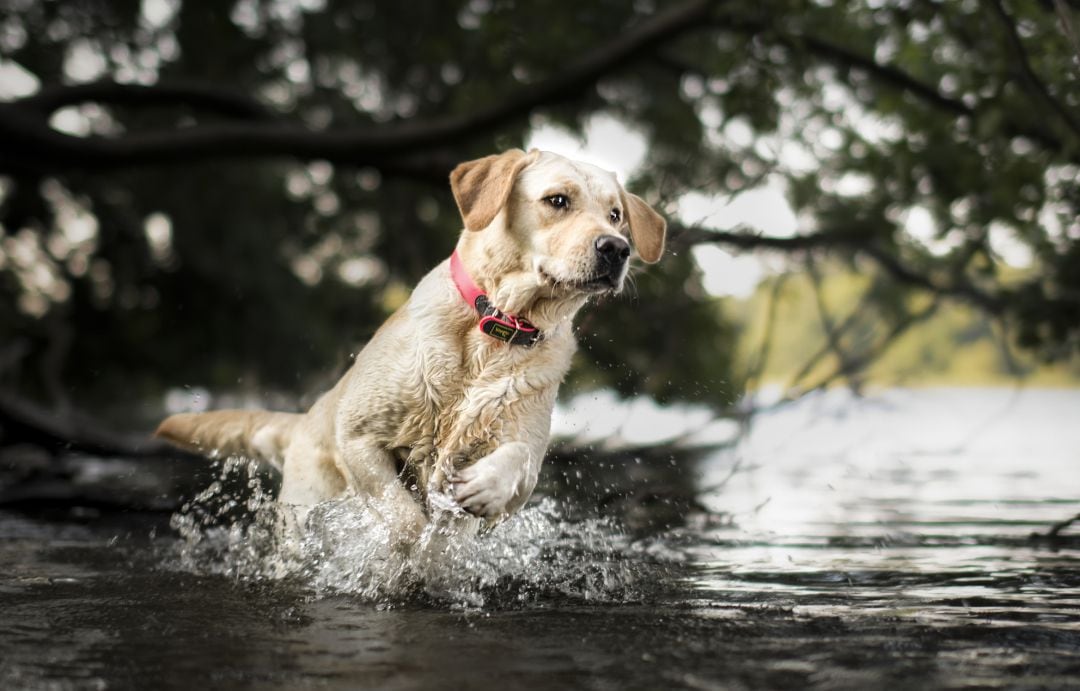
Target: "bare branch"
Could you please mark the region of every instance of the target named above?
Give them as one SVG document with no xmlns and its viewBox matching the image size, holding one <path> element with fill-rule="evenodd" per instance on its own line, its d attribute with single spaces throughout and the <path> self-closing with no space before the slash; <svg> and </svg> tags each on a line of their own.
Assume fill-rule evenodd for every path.
<svg viewBox="0 0 1080 691">
<path fill-rule="evenodd" d="M 795 389 L 817 366 L 830 351 L 830 344 L 827 339 L 824 344 L 808 358 L 802 367 L 791 379 L 787 387 L 788 390 Z M 871 303 L 873 290 L 868 290 L 863 293 L 856 305 L 847 316 L 836 328 L 840 336 L 845 335 L 855 323 L 859 315 L 864 314 Z"/>
<path fill-rule="evenodd" d="M 1045 533 L 1037 532 L 1033 532 L 1029 534 L 1029 539 L 1033 541 L 1047 541 L 1053 547 L 1069 539 L 1075 539 L 1074 536 L 1066 536 L 1061 534 L 1075 524 L 1080 523 L 1080 513 L 1068 518 L 1051 524 Z"/>
<path fill-rule="evenodd" d="M 871 363 L 878 359 L 905 333 L 913 326 L 926 320 L 935 314 L 940 305 L 939 300 L 935 299 L 924 309 L 909 314 L 894 324 L 877 344 L 850 358 L 810 387 L 790 392 L 775 405 L 792 402 L 813 391 L 826 389 L 841 377 L 850 379 L 851 372 L 861 371 Z"/>
<path fill-rule="evenodd" d="M 1054 524 L 1051 527 L 1046 533 L 1046 537 L 1051 538 L 1057 538 L 1063 531 L 1074 523 L 1080 522 L 1080 514 L 1077 515 Z"/>
<path fill-rule="evenodd" d="M 773 341 L 780 294 L 790 274 L 782 273 L 774 279 L 769 293 L 766 311 L 766 321 L 765 330 L 753 364 L 748 373 L 745 383 L 745 389 L 752 389 L 754 383 L 758 381 L 764 370 L 767 363 Z"/>
<path fill-rule="evenodd" d="M 856 371 L 852 359 L 841 345 L 841 334 L 837 328 L 830 314 L 824 299 L 821 276 L 812 257 L 808 255 L 806 259 L 806 267 L 813 286 L 813 293 L 818 314 L 826 340 L 828 351 L 834 354 L 839 363 L 834 376 L 843 376 L 848 379 L 849 384 L 854 390 L 855 386 L 852 377 Z"/>
</svg>

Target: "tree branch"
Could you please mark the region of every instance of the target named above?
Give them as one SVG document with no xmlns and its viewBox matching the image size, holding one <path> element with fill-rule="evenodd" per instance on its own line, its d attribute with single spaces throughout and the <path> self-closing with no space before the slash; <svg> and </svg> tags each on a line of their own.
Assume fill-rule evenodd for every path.
<svg viewBox="0 0 1080 691">
<path fill-rule="evenodd" d="M 1071 44 L 1076 55 L 1074 61 L 1074 65 L 1080 61 L 1080 39 L 1072 23 L 1069 10 L 1064 0 L 1053 0 L 1054 4 L 1054 8 L 1058 16 L 1063 31 Z"/>
<path fill-rule="evenodd" d="M 1047 532 L 1045 536 L 1049 538 L 1057 538 L 1068 527 L 1075 523 L 1080 522 L 1080 513 L 1070 518 L 1053 524 Z"/>
<path fill-rule="evenodd" d="M 37 111 L 47 116 L 60 108 L 90 102 L 129 106 L 153 106 L 181 104 L 218 113 L 225 116 L 262 121 L 273 121 L 281 116 L 256 100 L 240 94 L 234 89 L 222 88 L 209 84 L 185 82 L 166 82 L 153 85 L 125 84 L 104 81 L 86 84 L 48 86 L 35 94 L 17 101 L 16 105 L 24 109 Z"/>
<path fill-rule="evenodd" d="M 709 229 L 698 226 L 688 226 L 673 222 L 668 225 L 669 243 L 682 247 L 706 243 L 719 244 L 742 249 L 764 249 L 784 251 L 791 251 L 833 246 L 855 246 L 867 243 L 867 236 L 864 232 L 844 231 L 823 231 L 811 234 L 781 237 L 767 235 L 745 229 L 727 230 L 719 230 Z"/>
<path fill-rule="evenodd" d="M 836 368 L 832 373 L 824 378 L 809 390 L 824 389 L 841 376 L 849 379 L 852 372 L 861 371 L 871 363 L 877 360 L 905 333 L 913 326 L 924 321 L 934 315 L 939 307 L 939 302 L 935 299 L 928 306 L 917 312 L 907 314 L 892 326 L 880 341 Z"/>
<path fill-rule="evenodd" d="M 1005 304 L 1001 297 L 984 292 L 965 280 L 959 279 L 950 284 L 939 284 L 926 275 L 917 272 L 904 264 L 895 256 L 873 244 L 867 244 L 856 248 L 859 252 L 869 257 L 898 281 L 919 287 L 936 294 L 961 298 L 983 309 L 991 314 L 998 315 L 1004 311 Z"/>
<path fill-rule="evenodd" d="M 838 330 L 825 302 L 821 277 L 811 254 L 806 257 L 806 269 L 812 283 L 815 303 L 822 329 L 826 338 L 826 344 L 828 351 L 833 353 L 837 360 L 838 365 L 833 378 L 844 376 L 848 381 L 850 389 L 855 390 L 856 386 L 852 376 L 858 372 L 853 360 L 841 344 L 842 333 Z"/>
<path fill-rule="evenodd" d="M 992 0 L 991 4 L 1005 31 L 1009 43 L 1016 57 L 1023 80 L 1030 91 L 1047 103 L 1050 107 L 1075 135 L 1080 136 L 1080 124 L 1068 109 L 1052 95 L 1046 85 L 1038 76 L 1031 65 L 1028 54 L 1017 31 L 1015 23 L 1000 0 Z"/>
<path fill-rule="evenodd" d="M 568 65 L 563 71 L 476 112 L 425 121 L 410 121 L 399 125 L 321 133 L 297 125 L 282 123 L 214 123 L 177 130 L 129 133 L 114 138 L 69 136 L 50 129 L 38 119 L 28 117 L 45 106 L 27 109 L 23 100 L 0 107 L 0 154 L 20 158 L 45 158 L 54 166 L 81 167 L 107 167 L 228 156 L 287 156 L 373 166 L 385 164 L 389 158 L 455 142 L 523 117 L 538 108 L 569 101 L 603 77 L 625 67 L 647 50 L 697 28 L 707 25 L 715 0 L 692 0 L 653 16 Z M 44 103 L 66 102 L 58 95 L 51 95 Z"/>
<path fill-rule="evenodd" d="M 880 63 L 875 60 L 844 47 L 805 33 L 788 36 L 780 35 L 781 41 L 792 47 L 797 47 L 801 43 L 812 52 L 844 66 L 858 68 L 870 73 L 886 84 L 912 94 L 922 100 L 954 114 L 972 116 L 976 111 L 958 99 L 951 98 L 941 93 L 933 86 L 922 82 L 906 72 L 896 67 Z"/>
<path fill-rule="evenodd" d="M 811 373 L 830 351 L 830 343 L 827 338 L 825 343 L 806 360 L 803 365 L 790 380 L 786 390 L 793 390 Z M 854 325 L 859 316 L 865 313 L 871 302 L 872 289 L 864 292 L 856 305 L 836 328 L 837 337 L 843 337 Z"/>
<path fill-rule="evenodd" d="M 797 51 L 803 49 L 839 67 L 861 69 L 882 84 L 913 95 L 926 103 L 959 117 L 978 118 L 978 109 L 940 92 L 935 86 L 923 82 L 899 68 L 878 62 L 871 57 L 863 55 L 846 47 L 810 34 L 796 33 L 785 33 L 764 22 L 733 21 L 719 26 L 738 31 L 760 33 L 772 32 L 779 43 Z M 1007 135 L 1012 136 L 1025 136 L 1056 152 L 1064 147 L 1063 142 L 1053 133 L 1044 128 L 1008 120 L 1005 124 Z"/>
<path fill-rule="evenodd" d="M 871 232 L 862 230 L 822 231 L 810 234 L 785 237 L 769 236 L 744 230 L 728 231 L 708 229 L 674 223 L 668 226 L 672 243 L 681 246 L 690 246 L 696 244 L 712 244 L 725 245 L 739 249 L 763 249 L 788 252 L 817 249 L 845 248 L 869 258 L 897 281 L 920 288 L 932 293 L 962 299 L 977 306 L 991 314 L 1000 315 L 1007 306 L 1001 296 L 985 292 L 959 276 L 949 283 L 940 283 L 904 264 L 899 258 L 882 248 Z"/>
<path fill-rule="evenodd" d="M 62 451 L 77 451 L 91 454 L 121 457 L 164 456 L 171 457 L 194 457 L 147 435 L 129 436 L 109 431 L 103 428 L 99 421 L 72 414 L 60 416 L 30 401 L 10 393 L 0 392 L 0 440 L 4 445 L 27 443 L 47 449 L 54 453 Z"/>
<path fill-rule="evenodd" d="M 749 370 L 745 383 L 745 390 L 753 389 L 754 384 L 759 382 L 767 364 L 773 343 L 776 319 L 781 291 L 789 276 L 786 272 L 774 278 L 768 297 L 765 328 L 755 359 Z"/>
</svg>

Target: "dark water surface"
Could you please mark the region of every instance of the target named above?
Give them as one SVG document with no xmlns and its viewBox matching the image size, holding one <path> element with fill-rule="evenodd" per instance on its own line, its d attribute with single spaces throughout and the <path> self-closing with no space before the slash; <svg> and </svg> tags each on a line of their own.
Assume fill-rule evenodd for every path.
<svg viewBox="0 0 1080 691">
<path fill-rule="evenodd" d="M 379 531 L 361 506 L 342 501 L 320 518 L 318 542 L 289 566 L 255 548 L 256 533 L 191 528 L 162 513 L 0 511 L 0 688 L 553 688 L 1080 688 L 1080 539 L 1032 540 L 1029 534 L 1080 510 L 1080 391 L 895 391 L 858 403 L 837 392 L 764 416 L 737 447 L 695 460 L 552 464 L 545 473 L 542 501 L 490 534 L 422 564 L 393 562 L 370 536 Z"/>
</svg>

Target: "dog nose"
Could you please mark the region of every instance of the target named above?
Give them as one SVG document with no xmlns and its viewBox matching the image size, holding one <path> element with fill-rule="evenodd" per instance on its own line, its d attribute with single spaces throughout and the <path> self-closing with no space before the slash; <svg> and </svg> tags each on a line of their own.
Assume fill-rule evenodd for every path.
<svg viewBox="0 0 1080 691">
<path fill-rule="evenodd" d="M 630 254 L 630 247 L 628 242 L 623 238 L 613 235 L 601 235 L 595 242 L 595 247 L 599 263 L 603 269 L 607 269 L 618 268 L 627 260 Z"/>
</svg>

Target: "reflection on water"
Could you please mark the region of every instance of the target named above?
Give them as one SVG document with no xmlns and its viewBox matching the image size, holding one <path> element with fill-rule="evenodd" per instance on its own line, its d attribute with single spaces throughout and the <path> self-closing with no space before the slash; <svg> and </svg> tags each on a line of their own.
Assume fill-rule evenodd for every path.
<svg viewBox="0 0 1080 691">
<path fill-rule="evenodd" d="M 720 491 L 701 498 L 707 505 L 734 513 L 739 529 L 684 535 L 684 549 L 702 569 L 696 585 L 711 591 L 785 593 L 790 599 L 833 592 L 864 600 L 895 600 L 893 607 L 936 598 L 1000 597 L 1028 608 L 1049 599 L 1075 605 L 1077 580 L 1069 571 L 1077 565 L 1075 550 L 1048 551 L 1030 542 L 1029 534 L 1077 512 L 1080 503 L 1080 428 L 1073 423 L 1080 411 L 1080 396 L 1074 391 L 1009 392 L 1002 390 L 892 391 L 855 406 L 843 392 L 834 392 L 758 419 L 751 434 L 726 457 L 741 460 L 749 472 L 735 474 Z M 723 471 L 713 463 L 705 470 L 705 485 Z"/>
<path fill-rule="evenodd" d="M 412 688 L 484 686 L 547 688 L 865 687 L 1068 686 L 1080 671 L 1080 540 L 1069 536 L 1053 544 L 1028 536 L 1080 510 L 1080 391 L 929 390 L 888 392 L 861 402 L 837 391 L 761 416 L 739 445 L 699 458 L 556 462 L 546 469 L 539 500 L 513 520 L 477 539 L 447 538 L 406 559 L 385 551 L 371 513 L 354 499 L 322 506 L 307 542 L 287 559 L 269 548 L 266 519 L 222 525 L 203 516 L 266 507 L 257 492 L 234 492 L 247 481 L 246 466 L 229 468 L 224 483 L 172 522 L 149 515 L 43 516 L 0 513 L 0 686 L 13 688 L 129 686 L 155 677 L 221 686 Z"/>
</svg>

